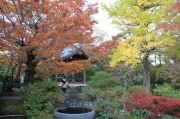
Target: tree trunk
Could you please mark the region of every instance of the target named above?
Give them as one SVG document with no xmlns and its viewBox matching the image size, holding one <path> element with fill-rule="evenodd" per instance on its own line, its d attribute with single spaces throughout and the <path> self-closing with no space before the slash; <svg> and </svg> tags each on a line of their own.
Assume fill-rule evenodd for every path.
<svg viewBox="0 0 180 119">
<path fill-rule="evenodd" d="M 157 57 L 156 59 L 156 53 L 154 58 L 155 60 L 155 67 L 157 64 L 157 59 L 156 61 Z"/>
<path fill-rule="evenodd" d="M 162 65 L 162 61 L 161 54 L 159 54 L 159 61 L 160 65 L 159 63 L 160 67 Z"/>
<path fill-rule="evenodd" d="M 33 77 L 36 73 L 35 69 L 37 65 L 38 61 L 35 60 L 36 55 L 33 54 L 33 50 L 28 50 L 26 51 L 27 59 L 25 73 L 25 77 L 24 82 L 27 84 L 32 82 L 32 79 Z"/>
<path fill-rule="evenodd" d="M 87 71 L 83 70 L 83 82 L 85 85 L 86 81 L 86 72 Z"/>
<path fill-rule="evenodd" d="M 12 65 L 11 62 L 8 66 L 8 68 L 5 74 L 5 77 L 7 77 L 9 72 Z"/>
<path fill-rule="evenodd" d="M 16 75 L 15 80 L 17 80 L 21 77 L 20 76 L 22 66 L 22 62 L 20 62 L 18 66 L 18 70 Z"/>
<path fill-rule="evenodd" d="M 145 87 L 149 92 L 150 90 L 150 66 L 148 58 L 149 58 L 149 54 L 147 54 L 143 59 L 142 64 L 143 62 L 144 74 L 144 78 L 143 83 Z"/>
</svg>

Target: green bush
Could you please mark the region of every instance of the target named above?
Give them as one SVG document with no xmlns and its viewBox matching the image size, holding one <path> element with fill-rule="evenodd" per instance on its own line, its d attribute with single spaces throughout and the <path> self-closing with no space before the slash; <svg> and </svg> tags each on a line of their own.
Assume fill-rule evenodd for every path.
<svg viewBox="0 0 180 119">
<path fill-rule="evenodd" d="M 44 112 L 40 112 L 38 116 L 39 117 L 34 117 L 31 119 L 54 119 L 53 115 L 52 114 L 48 114 Z"/>
<path fill-rule="evenodd" d="M 89 81 L 91 77 L 95 74 L 96 70 L 94 67 L 92 68 L 90 68 L 86 70 L 86 75 L 87 81 Z"/>
<path fill-rule="evenodd" d="M 31 84 L 30 84 L 27 86 L 22 87 L 19 92 L 23 100 L 23 106 L 27 115 L 31 118 L 35 118 L 39 116 L 42 113 L 46 113 L 47 115 L 52 114 L 52 110 L 56 107 L 60 105 L 57 104 L 61 104 L 61 103 L 64 99 L 63 93 L 59 89 L 59 87 L 57 83 L 55 82 L 50 82 L 44 81 L 46 82 L 38 82 Z"/>
<path fill-rule="evenodd" d="M 92 107 L 96 112 L 96 114 L 95 119 L 140 119 L 135 115 L 130 114 L 132 113 L 127 112 L 123 112 L 123 107 L 122 100 L 120 98 L 123 94 L 123 87 L 119 86 L 117 86 L 110 89 L 103 89 L 103 90 L 96 88 L 87 87 L 81 97 L 83 97 L 82 101 L 91 101 L 93 105 Z"/>
<path fill-rule="evenodd" d="M 96 112 L 96 118 L 99 119 L 113 119 L 119 115 L 120 115 L 122 107 L 122 104 L 121 106 L 118 99 L 113 99 L 115 98 L 111 99 L 110 98 L 102 99 L 104 98 L 99 98 L 97 101 L 97 105 L 93 108 Z"/>
<path fill-rule="evenodd" d="M 89 80 L 88 85 L 94 88 L 101 88 L 101 89 L 115 86 L 119 85 L 118 81 L 113 79 L 111 75 L 109 73 L 101 71 L 97 71 L 99 72 L 96 72 L 94 76 L 92 76 L 90 82 Z"/>
<path fill-rule="evenodd" d="M 132 115 L 142 118 L 147 118 L 148 116 L 151 112 L 145 109 L 140 109 L 142 110 L 134 110 L 132 111 Z"/>
<path fill-rule="evenodd" d="M 167 84 L 163 85 L 161 85 L 154 89 L 153 90 L 154 94 L 158 95 L 167 96 L 172 98 L 176 98 L 180 99 L 180 91 L 179 90 L 175 90 L 171 85 Z"/>
<path fill-rule="evenodd" d="M 138 85 L 134 85 L 136 86 L 132 86 L 128 88 L 128 92 L 131 94 L 135 92 L 140 92 L 144 93 L 148 92 L 146 88 L 144 86 Z"/>
</svg>

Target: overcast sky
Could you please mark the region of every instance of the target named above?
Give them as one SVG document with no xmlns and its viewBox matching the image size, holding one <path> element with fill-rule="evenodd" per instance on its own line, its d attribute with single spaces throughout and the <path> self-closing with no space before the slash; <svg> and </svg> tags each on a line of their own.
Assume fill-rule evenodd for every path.
<svg viewBox="0 0 180 119">
<path fill-rule="evenodd" d="M 108 16 L 107 12 L 103 10 L 100 4 L 101 3 L 103 3 L 109 6 L 109 5 L 113 4 L 116 0 L 89 0 L 89 2 L 93 3 L 98 2 L 99 4 L 99 13 L 95 15 L 94 14 L 94 18 L 98 21 L 98 24 L 94 26 L 98 29 L 101 30 L 102 30 L 108 33 L 106 34 L 110 37 L 113 35 L 115 35 L 120 32 L 116 27 L 116 26 L 112 24 L 112 22 L 110 18 L 108 18 Z"/>
</svg>

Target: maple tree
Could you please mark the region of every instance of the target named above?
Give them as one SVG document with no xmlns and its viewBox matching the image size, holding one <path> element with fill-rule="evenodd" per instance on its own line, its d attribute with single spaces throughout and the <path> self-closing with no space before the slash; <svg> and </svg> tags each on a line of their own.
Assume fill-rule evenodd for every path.
<svg viewBox="0 0 180 119">
<path fill-rule="evenodd" d="M 91 59 L 90 57 L 91 62 L 105 62 L 105 63 L 109 62 L 109 55 L 112 54 L 114 47 L 115 49 L 118 45 L 118 39 L 122 37 L 122 35 L 120 33 L 114 36 L 112 36 L 112 37 L 109 41 L 107 38 L 107 40 L 103 37 L 107 34 L 103 33 L 101 35 L 101 31 L 100 33 L 98 32 L 99 33 L 95 36 L 96 40 L 95 44 L 91 45 L 92 46 L 87 47 L 90 52 L 91 55 L 92 53 Z"/>
<path fill-rule="evenodd" d="M 39 2 L 39 0 L 34 0 L 35 2 Z"/>
<path fill-rule="evenodd" d="M 174 47 L 171 47 L 169 48 L 167 53 L 165 54 L 167 55 L 176 63 L 180 61 L 180 53 L 179 55 L 180 49 L 179 50 L 180 43 L 179 39 L 180 33 L 179 35 L 180 29 L 180 25 L 179 21 L 180 21 L 179 15 L 180 9 L 180 2 L 176 2 L 171 5 L 167 6 L 166 11 L 167 19 L 166 17 L 165 21 L 158 26 L 158 29 L 165 31 L 163 32 L 167 32 L 171 33 L 172 37 L 174 37 L 176 39 L 176 43 Z"/>
<path fill-rule="evenodd" d="M 143 65 L 144 69 L 144 84 L 147 89 L 150 90 L 150 69 L 149 56 L 154 52 L 159 50 L 163 50 L 164 48 L 165 47 L 170 45 L 173 46 L 175 41 L 174 40 L 169 38 L 167 34 L 162 34 L 164 35 L 159 34 L 155 28 L 158 24 L 162 22 L 162 20 L 166 17 L 165 10 L 166 5 L 167 5 L 174 2 L 174 0 L 162 0 L 160 1 L 156 0 L 152 1 L 136 0 L 117 0 L 114 4 L 114 5 L 110 7 L 104 6 L 104 7 L 109 14 L 113 21 L 124 33 L 125 34 L 129 34 L 129 38 L 126 39 L 119 42 L 119 46 L 114 50 L 110 64 L 111 66 L 115 66 L 118 62 L 123 62 L 127 65 L 132 65 L 130 66 L 134 67 L 138 66 L 136 65 L 141 63 Z"/>
<path fill-rule="evenodd" d="M 163 77 L 164 76 L 173 80 L 173 84 L 178 85 L 180 84 L 179 82 L 180 80 L 180 73 L 179 75 L 180 69 L 180 39 L 179 35 L 180 37 L 179 31 L 180 33 L 180 22 L 179 24 L 180 19 L 179 15 L 180 9 L 180 2 L 176 2 L 171 5 L 167 6 L 166 13 L 167 17 L 164 22 L 159 25 L 158 28 L 158 29 L 163 30 L 166 34 L 167 32 L 171 34 L 171 38 L 172 36 L 176 41 L 175 46 L 171 47 L 168 47 L 167 52 L 163 54 L 167 57 L 166 61 L 168 61 L 171 63 L 166 63 L 163 73 Z"/>
<path fill-rule="evenodd" d="M 67 69 L 71 67 L 70 71 L 74 70 L 81 70 L 85 67 L 85 63 L 81 63 L 78 61 L 67 63 L 63 62 L 60 58 L 60 55 L 65 47 L 71 46 L 75 43 L 79 42 L 83 44 L 88 44 L 93 41 L 92 36 L 92 27 L 95 21 L 90 15 L 97 13 L 97 8 L 96 4 L 91 4 L 87 3 L 83 0 L 65 0 L 67 1 L 57 0 L 52 1 L 46 0 L 41 0 L 41 2 L 29 0 L 2 0 L 0 4 L 0 12 L 1 16 L 0 23 L 0 30 L 1 34 L 0 39 L 0 45 L 3 50 L 7 52 L 12 51 L 18 54 L 27 56 L 23 60 L 18 63 L 26 63 L 25 76 L 25 82 L 27 83 L 31 82 L 32 78 L 36 73 L 36 67 L 41 66 L 50 71 L 47 73 L 53 73 L 69 71 L 70 70 Z"/>
<path fill-rule="evenodd" d="M 89 49 L 92 55 L 91 60 L 92 62 L 101 61 L 106 61 L 108 59 L 108 55 L 112 53 L 112 48 L 113 48 L 117 47 L 118 43 L 117 40 L 113 39 L 115 40 L 104 41 L 106 42 L 101 43 L 98 45 L 91 47 L 89 47 Z"/>
<path fill-rule="evenodd" d="M 179 21 L 180 19 L 178 15 L 180 11 L 180 2 L 176 2 L 172 4 L 168 6 L 167 5 L 166 11 L 167 19 L 166 17 L 165 21 L 158 26 L 158 29 L 162 29 L 167 32 L 169 31 L 174 33 L 172 34 L 179 34 L 180 30 L 180 26 Z"/>
<path fill-rule="evenodd" d="M 179 99 L 175 99 L 164 96 L 156 96 L 151 94 L 137 93 L 133 93 L 130 97 L 129 101 L 126 105 L 128 110 L 132 110 L 134 109 L 138 110 L 142 109 L 146 109 L 152 112 L 151 113 L 149 116 L 151 118 L 156 118 L 159 114 L 163 115 L 167 114 L 175 117 L 180 117 L 180 101 Z"/>
</svg>

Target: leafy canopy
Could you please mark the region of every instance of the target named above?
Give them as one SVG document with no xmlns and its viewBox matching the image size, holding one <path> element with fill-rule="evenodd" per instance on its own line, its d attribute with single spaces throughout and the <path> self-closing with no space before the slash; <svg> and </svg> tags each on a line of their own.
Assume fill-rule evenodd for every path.
<svg viewBox="0 0 180 119">
<path fill-rule="evenodd" d="M 38 2 L 38 0 L 1 0 L 0 5 L 0 16 L 1 14 L 0 23 L 0 33 L 3 33 L 0 36 L 0 51 L 4 51 L 8 52 L 12 51 L 17 54 L 18 57 L 12 60 L 17 60 L 26 64 L 26 73 L 31 72 L 27 75 L 35 75 L 34 70 L 38 64 L 41 68 L 38 68 L 43 72 L 51 74 L 55 74 L 61 72 L 72 72 L 72 70 L 81 70 L 86 66 L 83 63 L 79 66 L 80 62 L 67 63 L 69 64 L 69 66 L 60 59 L 59 56 L 62 52 L 64 48 L 70 46 L 75 43 L 90 44 L 93 40 L 92 35 L 93 31 L 92 27 L 95 22 L 95 20 L 90 16 L 97 13 L 97 9 L 96 4 L 90 4 L 83 0 L 78 0 L 74 1 L 70 0 L 42 0 Z M 51 60 L 53 56 L 57 60 Z M 73 69 L 69 70 L 69 67 L 74 67 Z"/>
<path fill-rule="evenodd" d="M 110 17 L 113 19 L 113 23 L 117 25 L 124 33 L 125 34 L 133 34 L 133 36 L 129 38 L 124 41 L 123 40 L 119 42 L 119 44 L 118 48 L 114 50 L 110 64 L 112 66 L 116 65 L 119 62 L 125 62 L 126 65 L 130 65 L 133 67 L 142 62 L 142 61 L 145 56 L 149 56 L 149 54 L 156 50 L 160 50 L 164 49 L 165 46 L 174 45 L 174 40 L 169 38 L 167 34 L 162 34 L 156 30 L 156 25 L 162 22 L 162 21 L 166 16 L 164 10 L 165 10 L 165 6 L 173 2 L 173 0 L 160 0 L 162 1 L 156 0 L 145 1 L 143 0 L 117 0 L 114 4 L 114 5 L 110 7 L 104 6 L 104 7 L 107 11 L 108 12 Z"/>
</svg>

